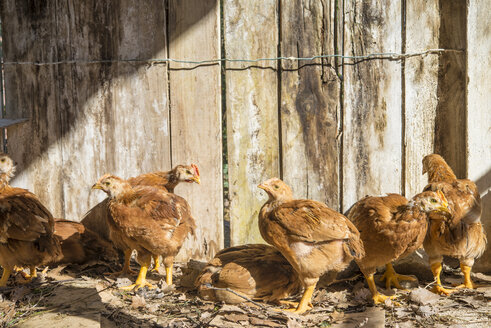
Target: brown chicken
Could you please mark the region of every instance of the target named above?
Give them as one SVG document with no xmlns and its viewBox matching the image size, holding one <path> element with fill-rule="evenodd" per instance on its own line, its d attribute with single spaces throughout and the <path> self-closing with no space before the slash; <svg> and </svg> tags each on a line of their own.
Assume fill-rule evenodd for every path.
<svg viewBox="0 0 491 328">
<path fill-rule="evenodd" d="M 386 270 L 382 278 L 386 280 L 386 288 L 390 289 L 392 282 L 397 288 L 401 288 L 398 280 L 412 280 L 412 277 L 397 274 L 394 270 L 391 262 L 408 255 L 421 247 L 427 230 L 428 222 L 427 212 L 436 211 L 448 211 L 447 203 L 443 194 L 429 191 L 414 196 L 410 202 L 403 196 L 396 194 L 389 194 L 384 197 L 377 197 L 367 196 L 355 203 L 348 213 L 348 217 L 358 229 L 365 248 L 365 256 L 355 259 L 366 279 L 375 304 L 383 303 L 388 297 L 379 293 L 375 285 L 373 275 L 379 266 L 386 265 Z"/>
<path fill-rule="evenodd" d="M 14 267 L 29 267 L 31 274 L 25 276 L 29 281 L 36 276 L 36 267 L 57 260 L 61 253 L 59 241 L 53 233 L 54 229 L 54 219 L 48 209 L 42 205 L 38 198 L 27 190 L 10 186 L 9 181 L 15 170 L 14 164 L 10 157 L 0 152 L 0 264 L 3 268 L 3 274 L 0 280 L 0 287 L 5 286 Z"/>
<path fill-rule="evenodd" d="M 175 256 L 179 251 L 185 239 L 195 226 L 188 203 L 183 198 L 158 188 L 150 187 L 132 187 L 126 180 L 110 175 L 105 175 L 91 188 L 104 190 L 110 198 L 109 207 L 111 215 L 108 221 L 111 240 L 126 249 L 136 249 L 138 254 L 137 259 L 141 266 L 139 274 L 135 284 L 122 288 L 127 290 L 138 289 L 145 286 L 152 287 L 146 280 L 146 274 L 151 261 L 151 254 L 163 254 L 166 271 L 166 278 L 172 285 L 172 267 Z"/>
<path fill-rule="evenodd" d="M 197 165 L 192 164 L 190 165 L 178 165 L 169 171 L 155 172 L 140 175 L 127 180 L 131 186 L 148 186 L 160 188 L 166 191 L 173 193 L 176 186 L 181 182 L 185 182 L 190 183 L 195 182 L 200 184 L 200 174 Z M 128 249 L 124 243 L 120 242 L 115 242 L 115 247 L 125 252 L 124 253 L 124 264 L 121 271 L 107 274 L 112 275 L 119 275 L 127 273 L 135 274 L 130 268 L 130 264 L 132 249 Z M 105 224 L 110 221 L 109 199 L 106 199 L 93 208 L 99 212 L 98 219 Z M 194 232 L 195 226 L 194 222 L 183 221 L 180 228 L 185 230 L 190 229 L 193 234 Z M 151 271 L 157 271 L 160 266 L 159 255 L 154 253 L 154 267 Z M 166 282 L 172 282 L 172 277 L 166 278 Z M 189 227 L 185 226 L 189 224 Z"/>
<path fill-rule="evenodd" d="M 313 306 L 309 303 L 320 276 L 329 271 L 339 272 L 348 266 L 352 259 L 361 258 L 364 254 L 363 246 L 357 229 L 345 216 L 331 209 L 322 203 L 310 200 L 297 200 L 293 199 L 292 191 L 284 182 L 276 178 L 272 178 L 257 186 L 266 191 L 269 197 L 268 201 L 262 207 L 259 214 L 259 228 L 261 235 L 265 241 L 277 248 L 293 267 L 297 273 L 300 281 L 305 289 L 303 295 L 294 312 L 303 313 Z"/>
<path fill-rule="evenodd" d="M 476 184 L 468 179 L 457 179 L 452 170 L 441 156 L 436 154 L 431 154 L 423 158 L 423 174 L 428 173 L 428 184 L 424 190 L 441 191 L 448 198 L 450 212 L 446 215 L 432 214 L 429 231 L 424 242 L 424 248 L 429 257 L 429 263 L 437 284 L 432 288 L 435 293 L 447 295 L 454 290 L 446 289 L 441 286 L 440 275 L 442 268 L 443 255 L 459 258 L 461 269 L 464 275 L 464 283 L 456 288 L 475 288 L 470 276 L 471 269 L 475 259 L 482 255 L 485 249 L 487 240 L 483 227 L 480 221 L 481 213 L 481 199 Z"/>
<path fill-rule="evenodd" d="M 62 257 L 57 260 L 57 262 L 51 264 L 82 264 L 94 260 L 109 260 L 117 257 L 117 254 L 112 245 L 103 239 L 80 223 L 67 220 L 56 219 L 54 225 L 54 235 L 58 237 L 61 247 Z"/>
<path fill-rule="evenodd" d="M 280 252 L 273 247 L 262 244 L 250 244 L 223 249 L 217 253 L 202 271 L 196 280 L 195 284 L 201 297 L 206 300 L 213 301 L 221 301 L 232 304 L 244 302 L 246 300 L 228 291 L 220 290 L 215 290 L 209 287 L 228 288 L 250 299 L 276 303 L 283 303 L 282 299 L 299 292 L 302 287 L 296 272 Z"/>
</svg>

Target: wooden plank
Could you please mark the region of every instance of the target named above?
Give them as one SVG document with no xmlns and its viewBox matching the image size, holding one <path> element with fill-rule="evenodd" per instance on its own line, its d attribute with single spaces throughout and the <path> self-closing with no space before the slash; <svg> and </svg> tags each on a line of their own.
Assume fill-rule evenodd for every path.
<svg viewBox="0 0 491 328">
<path fill-rule="evenodd" d="M 107 64 L 73 64 L 61 66 L 58 84 L 60 92 L 63 134 L 64 188 L 66 216 L 71 219 L 78 219 L 88 210 L 104 198 L 104 193 L 90 191 L 90 186 L 104 173 L 112 173 L 125 178 L 156 170 L 166 170 L 170 168 L 170 148 L 169 115 L 167 96 L 167 65 L 155 65 L 149 66 L 144 63 L 121 63 Z M 65 15 L 59 15 L 59 54 L 64 58 L 79 60 L 167 58 L 165 6 L 161 1 L 134 2 L 125 0 L 102 3 L 97 1 L 62 2 L 59 9 Z"/>
<path fill-rule="evenodd" d="M 179 259 L 209 259 L 223 247 L 223 211 L 221 109 L 221 100 L 220 65 L 194 65 L 171 63 L 170 78 L 172 161 L 173 165 L 181 163 L 195 163 L 199 166 L 201 174 L 201 186 L 187 185 L 179 186 L 176 192 L 188 200 L 197 224 L 196 239 L 191 238 L 186 241 L 179 255 Z M 169 57 L 190 60 L 204 60 L 220 57 L 220 30 L 219 17 L 220 9 L 217 1 L 211 0 L 198 1 L 188 0 L 171 0 L 169 7 Z"/>
<path fill-rule="evenodd" d="M 401 110 L 401 65 L 398 61 L 374 59 L 368 60 L 344 60 L 344 81 L 343 176 L 343 211 L 347 209 L 355 202 L 367 194 L 379 194 L 389 192 L 401 192 L 402 123 Z M 345 30 L 344 55 L 364 55 L 385 52 L 401 52 L 401 5 L 400 1 L 382 2 L 369 2 L 357 0 L 345 2 Z"/>
<path fill-rule="evenodd" d="M 227 63 L 226 74 L 227 135 L 228 147 L 229 188 L 230 206 L 230 231 L 231 245 L 258 242 L 262 242 L 258 228 L 257 217 L 261 207 L 267 199 L 265 193 L 256 187 L 259 183 L 274 176 L 279 177 L 279 148 L 277 82 L 277 62 L 259 62 L 254 64 L 246 63 Z M 237 0 L 224 2 L 224 45 L 227 58 L 269 58 L 277 56 L 278 33 L 277 26 L 277 0 L 260 1 Z"/>
<path fill-rule="evenodd" d="M 422 191 L 427 182 L 427 176 L 422 174 L 422 157 L 434 152 L 435 124 L 436 110 L 438 102 L 437 92 L 438 84 L 438 73 L 439 55 L 434 55 L 411 57 L 405 60 L 405 145 L 405 196 L 410 197 Z M 427 1 L 419 0 L 407 2 L 406 6 L 406 52 L 409 53 L 438 48 L 439 37 L 439 0 Z"/>
<path fill-rule="evenodd" d="M 441 53 L 439 60 L 438 83 L 438 105 L 436 109 L 435 128 L 435 152 L 443 156 L 459 178 L 466 175 L 466 125 L 466 90 L 467 86 L 466 75 L 466 26 L 466 0 L 455 0 L 453 1 L 441 1 L 439 6 L 440 16 L 439 48 L 454 50 Z"/>
<path fill-rule="evenodd" d="M 296 197 L 312 199 L 324 202 L 335 209 L 339 209 L 339 141 L 337 137 L 339 121 L 340 101 L 340 80 L 338 76 L 335 60 L 331 58 L 312 62 L 298 61 L 283 61 L 281 77 L 281 121 L 283 178 L 292 188 Z M 334 54 L 337 49 L 335 45 L 337 38 L 334 33 L 336 0 L 313 2 L 304 0 L 282 1 L 281 14 L 281 55 L 285 57 L 310 57 L 320 54 Z"/>
<path fill-rule="evenodd" d="M 488 241 L 491 236 L 491 111 L 490 107 L 491 99 L 491 81 L 489 74 L 491 67 L 491 31 L 489 24 L 491 17 L 491 2 L 484 0 L 468 2 L 467 29 L 467 75 L 468 79 L 467 100 L 467 165 L 468 169 L 467 176 L 477 183 L 483 202 L 483 211 L 481 219 L 487 233 Z M 485 272 L 491 272 L 491 249 L 488 244 L 487 250 L 476 263 L 475 270 Z"/>
<path fill-rule="evenodd" d="M 6 117 L 13 118 L 30 118 L 27 123 L 8 128 L 8 150 L 9 154 L 17 164 L 17 172 L 15 177 L 12 181 L 12 185 L 28 189 L 38 195 L 42 202 L 52 211 L 55 216 L 63 216 L 63 208 L 62 173 L 60 168 L 62 164 L 62 158 L 61 147 L 57 142 L 61 136 L 61 126 L 56 89 L 56 85 L 49 81 L 56 81 L 57 75 L 57 66 L 12 65 L 8 64 L 5 67 L 6 109 Z M 57 30 L 55 17 L 57 12 L 56 3 L 52 1 L 34 2 L 20 2 L 8 0 L 1 2 L 1 14 L 4 57 L 5 62 L 26 61 L 57 61 L 56 40 Z"/>
</svg>

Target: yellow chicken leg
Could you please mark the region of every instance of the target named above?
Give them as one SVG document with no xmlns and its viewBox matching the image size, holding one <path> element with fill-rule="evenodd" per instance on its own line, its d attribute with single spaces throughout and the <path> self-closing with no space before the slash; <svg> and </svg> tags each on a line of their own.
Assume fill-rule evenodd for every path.
<svg viewBox="0 0 491 328">
<path fill-rule="evenodd" d="M 130 274 L 134 274 L 138 273 L 134 271 L 130 268 L 130 263 L 132 251 L 131 249 L 124 251 L 124 265 L 121 271 L 117 272 L 112 272 L 104 273 L 104 275 L 111 276 L 117 276 L 122 275 L 127 273 Z"/>
<path fill-rule="evenodd" d="M 482 286 L 480 285 L 474 284 L 471 279 L 471 277 L 470 275 L 472 267 L 468 266 L 465 265 L 461 263 L 460 266 L 462 271 L 464 275 L 464 284 L 461 284 L 454 287 L 458 289 L 463 288 L 474 289 Z"/>
<path fill-rule="evenodd" d="M 366 280 L 370 290 L 371 291 L 373 300 L 375 304 L 382 304 L 384 303 L 386 299 L 393 299 L 397 296 L 388 296 L 380 294 L 377 289 L 375 283 L 373 276 L 373 274 L 371 274 L 367 276 L 365 275 Z M 399 305 L 399 303 L 393 301 L 394 305 Z"/>
<path fill-rule="evenodd" d="M 149 265 L 150 266 L 151 262 L 151 258 L 149 256 L 147 261 L 146 259 L 141 266 L 141 267 L 140 271 L 136 280 L 134 284 L 128 286 L 122 287 L 120 287 L 121 290 L 125 290 L 129 291 L 133 290 L 137 290 L 144 287 L 148 287 L 150 289 L 156 288 L 155 287 L 146 281 L 146 276 Z"/>
<path fill-rule="evenodd" d="M 172 265 L 165 267 L 166 275 L 166 284 L 170 286 L 171 285 L 173 284 L 173 279 L 172 275 L 173 267 Z"/>
<path fill-rule="evenodd" d="M 10 268 L 4 267 L 2 276 L 0 280 L 0 287 L 5 287 L 7 284 L 9 278 L 12 271 L 12 269 Z"/>
<path fill-rule="evenodd" d="M 158 255 L 152 255 L 152 256 L 154 260 L 154 266 L 152 270 L 150 271 L 154 272 L 158 272 L 158 270 L 160 266 L 160 256 Z"/>
<path fill-rule="evenodd" d="M 315 289 L 315 284 L 311 286 L 308 286 L 305 290 L 303 295 L 296 309 L 288 309 L 285 311 L 290 311 L 297 314 L 302 314 L 309 310 L 311 310 L 313 307 L 311 303 L 311 299 L 314 291 Z"/>
<path fill-rule="evenodd" d="M 386 290 L 391 289 L 391 285 L 393 284 L 396 288 L 400 289 L 404 289 L 400 286 L 400 280 L 408 280 L 413 281 L 417 280 L 413 277 L 404 275 L 397 274 L 394 269 L 391 263 L 387 263 L 386 266 L 386 270 L 382 277 L 381 276 L 380 281 L 386 280 Z"/>
<path fill-rule="evenodd" d="M 451 294 L 451 293 L 456 291 L 457 290 L 446 289 L 442 287 L 441 282 L 440 275 L 442 270 L 442 266 L 440 262 L 436 262 L 438 263 L 433 263 L 431 266 L 431 270 L 436 281 L 436 285 L 434 286 L 433 287 L 431 291 L 437 294 L 442 295 L 442 294 L 447 295 Z"/>
</svg>

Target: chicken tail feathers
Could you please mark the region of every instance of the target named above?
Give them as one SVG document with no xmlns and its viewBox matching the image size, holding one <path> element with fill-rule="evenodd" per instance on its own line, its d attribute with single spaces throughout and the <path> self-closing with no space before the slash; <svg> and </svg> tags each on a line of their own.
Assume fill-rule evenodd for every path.
<svg viewBox="0 0 491 328">
<path fill-rule="evenodd" d="M 363 243 L 360 238 L 359 235 L 352 234 L 352 236 L 348 239 L 347 244 L 350 254 L 356 259 L 360 259 L 364 257 L 365 256 L 365 252 L 364 248 Z"/>
</svg>

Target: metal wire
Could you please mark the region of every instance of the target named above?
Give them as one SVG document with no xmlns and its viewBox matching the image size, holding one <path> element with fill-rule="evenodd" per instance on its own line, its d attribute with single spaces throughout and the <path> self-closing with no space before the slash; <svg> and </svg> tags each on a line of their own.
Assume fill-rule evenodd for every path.
<svg viewBox="0 0 491 328">
<path fill-rule="evenodd" d="M 1 64 L 6 65 L 26 65 L 43 66 L 50 65 L 73 64 L 88 64 L 121 63 L 125 62 L 130 63 L 146 63 L 150 64 L 169 63 L 169 62 L 191 64 L 199 65 L 204 64 L 211 64 L 223 62 L 236 62 L 253 63 L 275 61 L 285 60 L 292 61 L 312 61 L 317 59 L 330 58 L 338 58 L 359 60 L 370 59 L 381 59 L 398 60 L 404 58 L 434 54 L 439 54 L 445 52 L 461 52 L 464 50 L 454 49 L 442 49 L 430 49 L 418 52 L 408 53 L 394 53 L 390 52 L 386 53 L 374 53 L 366 55 L 361 55 L 349 56 L 337 54 L 330 54 L 318 55 L 310 57 L 280 57 L 249 59 L 239 59 L 221 58 L 205 60 L 186 60 L 167 58 L 161 59 L 157 58 L 153 59 L 112 59 L 90 60 L 64 60 L 48 62 L 26 61 L 2 61 Z"/>
</svg>

